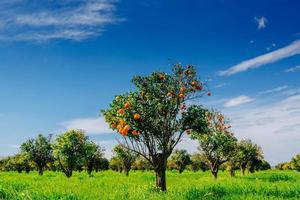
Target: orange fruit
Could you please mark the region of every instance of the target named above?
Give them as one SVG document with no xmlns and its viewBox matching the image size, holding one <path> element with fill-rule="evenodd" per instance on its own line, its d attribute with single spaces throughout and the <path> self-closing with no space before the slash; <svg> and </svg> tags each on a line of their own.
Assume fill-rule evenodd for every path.
<svg viewBox="0 0 300 200">
<path fill-rule="evenodd" d="M 135 120 L 139 120 L 141 118 L 140 114 L 134 114 L 134 118 Z"/>
<path fill-rule="evenodd" d="M 123 115 L 125 112 L 125 110 L 123 109 L 119 109 L 118 112 L 119 114 Z"/>
<path fill-rule="evenodd" d="M 117 126 L 114 122 L 111 126 L 113 129 L 117 128 Z"/>
<path fill-rule="evenodd" d="M 135 130 L 133 130 L 132 133 L 134 135 L 139 135 L 141 133 L 139 131 Z"/>
<path fill-rule="evenodd" d="M 173 96 L 174 95 L 170 92 L 168 92 L 167 95 L 169 97 Z"/>
<path fill-rule="evenodd" d="M 127 131 L 131 129 L 132 128 L 128 125 L 127 125 L 122 129 Z"/>
<path fill-rule="evenodd" d="M 181 93 L 177 96 L 179 96 L 179 98 L 184 98 L 184 94 Z"/>
<path fill-rule="evenodd" d="M 180 92 L 183 93 L 187 90 L 185 89 L 187 88 L 183 87 L 181 89 L 180 87 Z"/>
<path fill-rule="evenodd" d="M 125 109 L 129 109 L 131 106 L 132 105 L 128 102 L 126 103 L 125 103 L 124 107 Z"/>
<path fill-rule="evenodd" d="M 197 81 L 192 81 L 191 84 L 192 86 L 196 86 L 197 85 Z"/>
</svg>

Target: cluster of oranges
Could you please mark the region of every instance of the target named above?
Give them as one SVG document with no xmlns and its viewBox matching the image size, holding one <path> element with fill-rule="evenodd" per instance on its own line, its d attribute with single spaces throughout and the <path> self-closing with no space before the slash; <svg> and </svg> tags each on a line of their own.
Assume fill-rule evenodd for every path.
<svg viewBox="0 0 300 200">
<path fill-rule="evenodd" d="M 126 137 L 131 130 L 132 135 L 136 135 L 135 136 L 140 134 L 140 131 L 133 129 L 127 124 L 125 120 L 122 119 L 121 118 L 117 124 L 115 123 L 110 126 L 114 129 L 117 129 L 120 134 Z M 126 102 L 123 107 L 118 110 L 118 114 L 122 115 L 126 112 L 124 111 L 131 108 L 131 104 L 128 102 Z M 141 118 L 140 114 L 137 113 L 133 115 L 134 120 L 140 120 Z"/>
</svg>

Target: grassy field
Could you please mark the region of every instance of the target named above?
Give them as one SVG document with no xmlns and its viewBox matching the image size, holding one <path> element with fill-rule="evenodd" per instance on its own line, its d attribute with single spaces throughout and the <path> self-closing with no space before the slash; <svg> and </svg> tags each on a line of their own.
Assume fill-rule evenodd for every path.
<svg viewBox="0 0 300 200">
<path fill-rule="evenodd" d="M 100 199 L 114 199 L 118 200 L 125 199 L 180 199 L 188 199 L 192 200 L 199 199 L 300 199 L 300 174 L 292 171 L 270 171 L 260 172 L 242 177 L 230 178 L 227 172 L 221 172 L 218 180 L 214 180 L 209 172 L 199 172 L 195 173 L 191 172 L 185 172 L 180 175 L 176 172 L 168 172 L 167 176 L 168 188 L 168 193 L 156 192 L 153 186 L 154 178 L 152 172 L 131 172 L 129 178 L 117 172 L 107 171 L 105 172 L 97 173 L 90 177 L 85 173 L 76 173 L 72 178 L 68 179 L 61 173 L 47 172 L 42 177 L 33 172 L 29 174 L 19 174 L 15 172 L 4 172 L 0 173 L 0 199 L 32 199 L 36 200 L 51 199 L 66 199 L 70 200 L 85 199 L 93 200 Z"/>
</svg>

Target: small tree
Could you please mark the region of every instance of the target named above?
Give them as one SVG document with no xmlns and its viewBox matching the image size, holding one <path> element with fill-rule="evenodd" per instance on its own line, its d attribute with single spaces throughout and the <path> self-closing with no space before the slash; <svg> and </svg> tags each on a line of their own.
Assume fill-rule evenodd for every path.
<svg viewBox="0 0 300 200">
<path fill-rule="evenodd" d="M 51 136 L 47 137 L 49 138 L 42 136 L 44 135 L 39 134 L 36 139 L 30 139 L 25 142 L 21 145 L 21 150 L 23 153 L 28 155 L 28 158 L 34 162 L 37 168 L 40 175 L 42 175 L 47 163 L 53 161 L 52 149 L 50 141 L 51 140 Z"/>
<path fill-rule="evenodd" d="M 122 173 L 123 169 L 123 166 L 121 161 L 119 157 L 115 156 L 113 157 L 112 157 L 109 163 L 109 168 L 114 171 L 116 171 Z"/>
<path fill-rule="evenodd" d="M 137 154 L 132 151 L 125 148 L 121 145 L 117 145 L 113 150 L 117 157 L 118 157 L 122 164 L 122 167 L 127 177 L 129 175 L 129 171 L 131 170 L 132 165 L 135 161 L 137 157 Z"/>
<path fill-rule="evenodd" d="M 185 169 L 187 165 L 191 164 L 191 160 L 190 156 L 186 150 L 175 150 L 173 154 L 171 155 L 171 159 L 175 164 L 176 168 L 179 172 L 181 174 Z"/>
<path fill-rule="evenodd" d="M 86 150 L 86 146 L 88 138 L 87 138 L 82 130 L 68 130 L 68 131 L 61 135 L 56 138 L 54 145 L 54 155 L 57 160 L 58 160 L 60 167 L 65 174 L 68 178 L 72 176 L 72 172 L 77 168 L 83 166 L 85 160 Z"/>
<path fill-rule="evenodd" d="M 95 169 L 96 169 L 97 162 L 101 162 L 101 160 L 103 156 L 103 149 L 98 145 L 91 141 L 87 141 L 85 145 L 85 163 L 88 174 L 91 175 L 92 171 Z"/>
<path fill-rule="evenodd" d="M 102 111 L 106 120 L 112 129 L 118 131 L 123 137 L 122 145 L 126 148 L 131 150 L 144 157 L 153 167 L 156 174 L 156 187 L 166 192 L 166 176 L 167 160 L 182 137 L 186 129 L 182 123 L 182 114 L 186 107 L 186 103 L 189 99 L 199 97 L 194 94 L 203 90 L 204 85 L 197 77 L 195 68 L 189 65 L 186 69 L 177 63 L 173 69 L 173 73 L 169 74 L 160 72 L 156 72 L 144 77 L 138 76 L 134 77 L 132 81 L 138 89 L 136 91 L 117 96 L 110 105 L 109 109 Z M 212 93 L 206 93 L 210 96 Z"/>
<path fill-rule="evenodd" d="M 236 139 L 230 131 L 229 133 L 230 126 L 223 115 L 218 112 L 213 110 L 211 111 L 203 110 L 203 108 L 199 106 L 196 106 L 189 109 L 188 112 L 191 112 L 190 116 L 196 116 L 194 117 L 201 116 L 194 121 L 198 122 L 203 123 L 202 121 L 204 118 L 207 128 L 203 130 L 206 132 L 200 132 L 195 129 L 192 130 L 192 138 L 197 139 L 200 145 L 199 149 L 201 153 L 210 167 L 212 174 L 216 179 L 218 172 L 221 165 L 229 160 L 231 156 L 234 151 L 234 148 L 236 143 Z M 202 116 L 204 113 L 205 117 Z"/>
<path fill-rule="evenodd" d="M 198 153 L 191 156 L 191 158 L 192 164 L 191 162 L 190 169 L 195 172 L 201 170 L 204 172 L 207 170 L 209 170 L 209 166 L 208 166 L 205 158 L 202 154 Z"/>
<path fill-rule="evenodd" d="M 136 160 L 133 164 L 132 169 L 135 170 L 140 170 L 144 171 L 147 170 L 151 170 L 153 169 L 150 163 L 144 158 L 140 156 L 138 156 Z"/>
<path fill-rule="evenodd" d="M 291 168 L 296 170 L 299 171 L 300 171 L 300 154 L 298 154 L 294 157 L 293 157 L 290 163 Z"/>
<path fill-rule="evenodd" d="M 96 172 L 106 170 L 110 169 L 109 168 L 109 160 L 107 158 L 101 157 L 96 157 L 94 167 Z"/>
<path fill-rule="evenodd" d="M 238 144 L 238 154 L 237 152 L 238 163 L 241 170 L 242 175 L 246 174 L 245 173 L 246 168 L 247 169 L 251 172 L 253 172 L 254 166 L 263 159 L 263 154 L 261 148 L 256 144 L 255 144 L 250 140 L 241 140 Z"/>
</svg>

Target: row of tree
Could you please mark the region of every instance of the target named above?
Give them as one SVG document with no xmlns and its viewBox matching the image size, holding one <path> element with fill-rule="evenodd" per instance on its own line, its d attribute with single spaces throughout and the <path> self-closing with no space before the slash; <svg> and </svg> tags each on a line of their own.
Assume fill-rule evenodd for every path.
<svg viewBox="0 0 300 200">
<path fill-rule="evenodd" d="M 277 164 L 275 167 L 276 169 L 283 170 L 295 170 L 300 171 L 300 154 L 298 154 L 294 156 L 289 162 L 285 162 Z"/>
<path fill-rule="evenodd" d="M 40 134 L 36 138 L 30 139 L 23 143 L 20 148 L 22 152 L 14 156 L 5 158 L 0 161 L 0 168 L 7 171 L 14 170 L 21 172 L 22 171 L 28 172 L 32 170 L 37 170 L 41 176 L 45 170 L 54 170 L 52 171 L 60 170 L 64 172 L 67 177 L 71 177 L 74 170 L 82 171 L 86 170 L 90 175 L 94 169 L 96 171 L 107 169 L 109 165 L 109 161 L 103 157 L 103 149 L 98 145 L 92 141 L 80 130 L 70 130 L 59 136 L 52 142 L 51 137 L 52 136 L 46 137 Z"/>
<path fill-rule="evenodd" d="M 168 167 L 168 160 L 181 172 L 186 168 L 188 158 L 186 152 L 174 151 L 177 145 L 185 135 L 199 141 L 199 157 L 204 159 L 193 165 L 194 169 L 202 165 L 209 168 L 216 179 L 220 167 L 226 163 L 229 167 L 232 175 L 238 166 L 243 174 L 247 168 L 251 172 L 255 171 L 263 162 L 262 149 L 248 140 L 238 142 L 230 130 L 231 126 L 222 114 L 214 110 L 210 110 L 200 106 L 200 102 L 194 102 L 201 97 L 212 95 L 207 86 L 207 81 L 201 81 L 197 75 L 195 67 L 189 65 L 185 67 L 180 64 L 175 64 L 171 73 L 155 72 L 147 76 L 136 76 L 131 80 L 137 88 L 133 91 L 116 96 L 107 109 L 101 111 L 110 127 L 121 135 L 120 145 L 115 148 L 115 156 L 109 164 L 128 174 L 138 156 L 140 164 L 147 162 L 155 172 L 157 188 L 163 191 L 167 191 L 166 182 L 166 171 Z M 34 162 L 41 175 L 48 162 L 58 162 L 58 168 L 64 172 L 69 178 L 74 170 L 86 169 L 90 173 L 102 157 L 102 149 L 90 140 L 80 131 L 71 130 L 57 137 L 51 145 L 50 139 L 40 136 L 36 139 L 30 140 L 23 144 L 21 148 L 23 153 L 27 155 L 30 161 Z M 121 165 L 114 164 L 119 162 Z"/>
</svg>

